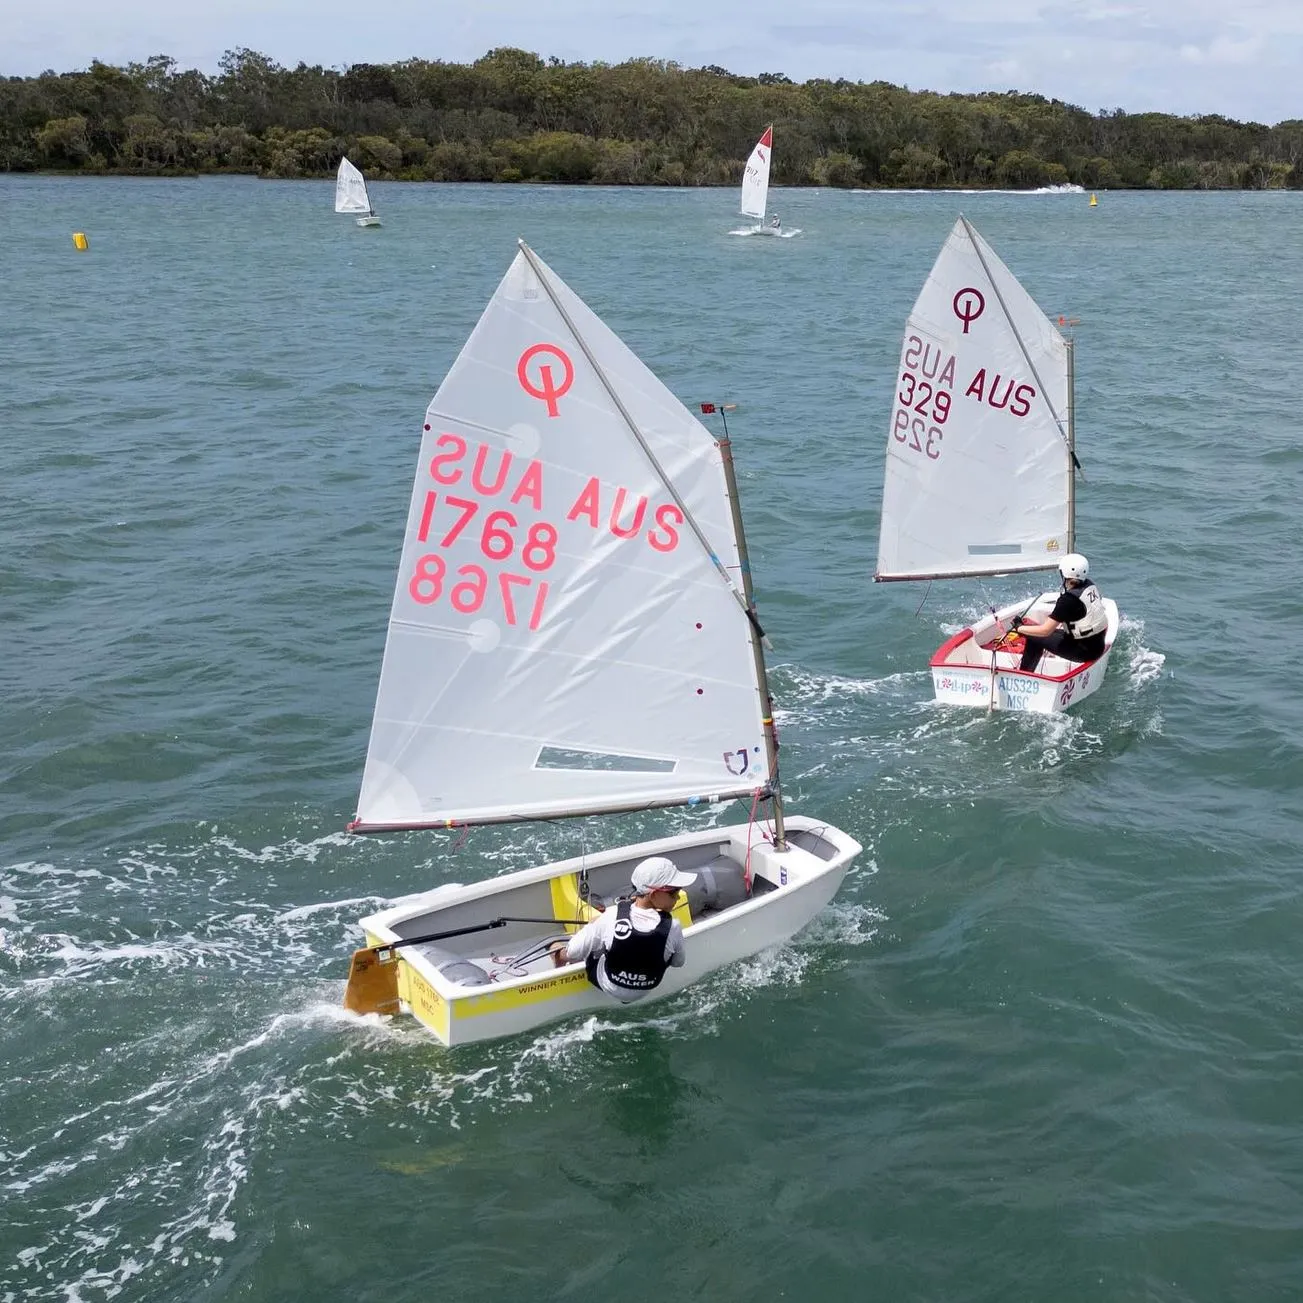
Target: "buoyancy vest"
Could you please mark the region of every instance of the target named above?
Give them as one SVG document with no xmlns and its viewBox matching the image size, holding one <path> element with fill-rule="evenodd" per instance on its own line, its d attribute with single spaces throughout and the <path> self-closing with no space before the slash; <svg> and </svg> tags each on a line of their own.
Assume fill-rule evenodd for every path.
<svg viewBox="0 0 1303 1303">
<path fill-rule="evenodd" d="M 632 901 L 622 901 L 617 908 L 613 939 L 605 950 L 590 955 L 585 963 L 588 980 L 597 986 L 598 963 L 604 957 L 605 976 L 610 985 L 629 991 L 648 991 L 658 986 L 669 966 L 665 953 L 673 922 L 671 914 L 662 912 L 657 927 L 648 932 L 641 932 L 634 925 L 631 917 Z"/>
<path fill-rule="evenodd" d="M 1087 581 L 1084 587 L 1071 591 L 1082 603 L 1085 608 L 1085 617 L 1066 622 L 1067 631 L 1073 639 L 1080 641 L 1105 632 L 1108 625 L 1108 616 L 1101 593 L 1092 581 Z"/>
</svg>

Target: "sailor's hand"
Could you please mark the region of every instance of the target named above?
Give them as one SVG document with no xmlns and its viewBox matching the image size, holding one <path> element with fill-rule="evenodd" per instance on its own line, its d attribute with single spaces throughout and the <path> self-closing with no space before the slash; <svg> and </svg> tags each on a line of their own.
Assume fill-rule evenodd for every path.
<svg viewBox="0 0 1303 1303">
<path fill-rule="evenodd" d="M 1020 615 L 1015 615 L 1011 621 L 1011 627 L 1014 632 L 1017 632 L 1021 627 L 1023 623 L 1023 617 Z"/>
</svg>

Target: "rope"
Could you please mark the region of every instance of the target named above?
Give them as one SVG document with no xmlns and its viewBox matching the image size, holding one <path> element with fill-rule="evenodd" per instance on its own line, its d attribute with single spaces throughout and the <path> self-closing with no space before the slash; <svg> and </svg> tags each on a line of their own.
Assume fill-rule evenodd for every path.
<svg viewBox="0 0 1303 1303">
<path fill-rule="evenodd" d="M 755 826 L 756 820 L 756 812 L 764 789 L 757 789 L 754 795 L 748 822 L 747 851 L 744 864 L 744 886 L 748 897 L 751 892 L 752 876 L 750 868 L 750 862 L 752 846 L 752 830 Z M 772 841 L 771 836 L 768 840 Z"/>
</svg>

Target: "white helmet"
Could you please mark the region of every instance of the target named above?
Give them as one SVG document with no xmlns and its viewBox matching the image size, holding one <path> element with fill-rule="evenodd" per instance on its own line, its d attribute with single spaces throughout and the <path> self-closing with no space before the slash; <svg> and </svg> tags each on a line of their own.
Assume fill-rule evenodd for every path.
<svg viewBox="0 0 1303 1303">
<path fill-rule="evenodd" d="M 1078 581 L 1083 581 L 1088 577 L 1089 565 L 1087 558 L 1083 555 L 1078 553 L 1071 553 L 1064 556 L 1059 563 L 1059 571 L 1064 579 Z"/>
</svg>

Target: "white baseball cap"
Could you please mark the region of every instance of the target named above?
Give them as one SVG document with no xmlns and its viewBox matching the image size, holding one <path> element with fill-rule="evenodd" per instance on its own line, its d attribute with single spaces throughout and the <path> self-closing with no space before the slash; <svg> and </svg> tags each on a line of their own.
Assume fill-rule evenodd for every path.
<svg viewBox="0 0 1303 1303">
<path fill-rule="evenodd" d="M 633 888 L 641 894 L 645 894 L 660 888 L 679 888 L 687 886 L 696 880 L 697 874 L 679 871 L 675 865 L 668 857 L 655 856 L 642 860 L 633 871 L 631 880 Z"/>
</svg>

